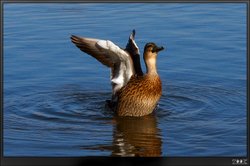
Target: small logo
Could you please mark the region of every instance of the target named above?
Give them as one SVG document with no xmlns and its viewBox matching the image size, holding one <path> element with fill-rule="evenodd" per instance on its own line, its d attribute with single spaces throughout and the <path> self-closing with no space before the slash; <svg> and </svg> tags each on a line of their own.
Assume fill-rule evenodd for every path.
<svg viewBox="0 0 250 166">
<path fill-rule="evenodd" d="M 239 159 L 232 159 L 232 165 L 247 165 L 248 164 L 247 159 L 241 159 L 243 158 Z"/>
</svg>

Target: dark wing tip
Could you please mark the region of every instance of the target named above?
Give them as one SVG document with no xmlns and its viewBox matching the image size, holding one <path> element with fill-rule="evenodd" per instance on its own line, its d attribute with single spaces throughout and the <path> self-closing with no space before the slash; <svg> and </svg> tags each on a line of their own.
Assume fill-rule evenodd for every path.
<svg viewBox="0 0 250 166">
<path fill-rule="evenodd" d="M 134 37 L 135 35 L 135 31 L 136 33 L 135 29 L 133 29 L 132 34 Z"/>
<path fill-rule="evenodd" d="M 72 34 L 70 38 L 72 42 L 73 43 L 77 45 L 75 46 L 79 46 L 81 43 L 81 38 L 77 36 L 73 35 Z"/>
<path fill-rule="evenodd" d="M 132 40 L 136 39 L 135 38 L 135 29 L 133 29 L 131 34 L 130 35 L 129 39 Z"/>
<path fill-rule="evenodd" d="M 72 40 L 70 41 L 76 41 L 80 38 L 74 35 L 71 35 L 70 39 Z"/>
<path fill-rule="evenodd" d="M 77 36 L 73 35 L 72 34 L 70 38 L 73 39 L 79 38 Z"/>
<path fill-rule="evenodd" d="M 135 33 L 136 33 L 135 29 L 133 29 L 132 34 L 131 33 L 133 40 L 135 37 Z"/>
</svg>

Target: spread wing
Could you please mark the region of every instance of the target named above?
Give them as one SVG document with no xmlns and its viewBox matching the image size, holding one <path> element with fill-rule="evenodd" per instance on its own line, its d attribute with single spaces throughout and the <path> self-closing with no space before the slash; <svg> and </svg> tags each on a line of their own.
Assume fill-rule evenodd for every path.
<svg viewBox="0 0 250 166">
<path fill-rule="evenodd" d="M 117 92 L 118 91 L 125 85 L 126 85 L 130 78 L 134 73 L 133 61 L 128 53 L 116 45 L 112 42 L 108 40 L 105 40 L 89 38 L 80 37 L 72 35 L 71 37 L 71 41 L 81 50 L 86 53 L 90 55 L 106 66 L 111 68 L 111 80 L 112 84 L 113 96 L 115 96 Z"/>
<path fill-rule="evenodd" d="M 71 37 L 71 41 L 82 51 L 90 55 L 100 62 L 108 67 L 112 67 L 113 65 L 111 57 L 107 56 L 104 51 L 98 48 L 97 43 L 99 40 L 100 39 L 87 38 L 83 38 L 76 36 L 72 35 Z"/>
<path fill-rule="evenodd" d="M 135 31 L 134 29 L 129 37 L 128 42 L 126 46 L 126 49 L 125 50 L 130 54 L 133 61 L 134 68 L 135 70 L 135 74 L 139 76 L 142 76 L 143 74 L 140 61 L 140 55 L 139 48 L 136 43 L 135 40 Z"/>
</svg>

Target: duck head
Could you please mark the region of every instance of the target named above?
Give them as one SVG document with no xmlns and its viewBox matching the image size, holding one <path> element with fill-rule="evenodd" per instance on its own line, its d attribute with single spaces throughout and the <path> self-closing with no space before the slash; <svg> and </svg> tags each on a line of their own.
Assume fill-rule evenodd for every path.
<svg viewBox="0 0 250 166">
<path fill-rule="evenodd" d="M 144 60 L 147 70 L 147 74 L 157 74 L 156 61 L 158 53 L 164 49 L 164 47 L 158 47 L 155 43 L 149 42 L 151 43 L 147 43 L 144 48 L 144 54 L 143 56 Z"/>
</svg>

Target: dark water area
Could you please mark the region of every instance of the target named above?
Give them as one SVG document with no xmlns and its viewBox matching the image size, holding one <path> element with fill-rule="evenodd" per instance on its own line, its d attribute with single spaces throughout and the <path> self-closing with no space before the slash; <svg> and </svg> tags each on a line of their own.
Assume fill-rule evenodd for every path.
<svg viewBox="0 0 250 166">
<path fill-rule="evenodd" d="M 4 3 L 4 54 L 3 58 L 4 70 L 4 111 L 4 156 L 171 156 L 246 156 L 246 120 L 247 107 L 246 78 L 247 66 L 246 31 L 246 4 L 218 3 L 172 3 L 150 4 L 137 3 L 131 4 L 102 4 L 66 3 L 35 4 L 30 3 L 18 4 L 12 4 Z M 163 93 L 156 111 L 152 114 L 141 118 L 117 117 L 106 107 L 106 100 L 111 98 L 111 90 L 109 78 L 110 70 L 89 56 L 83 53 L 70 42 L 70 34 L 95 38 L 108 39 L 120 46 L 125 47 L 129 35 L 133 29 L 137 29 L 136 41 L 142 53 L 144 45 L 148 42 L 153 42 L 168 48 L 159 54 L 157 64 L 163 87 Z"/>
</svg>

